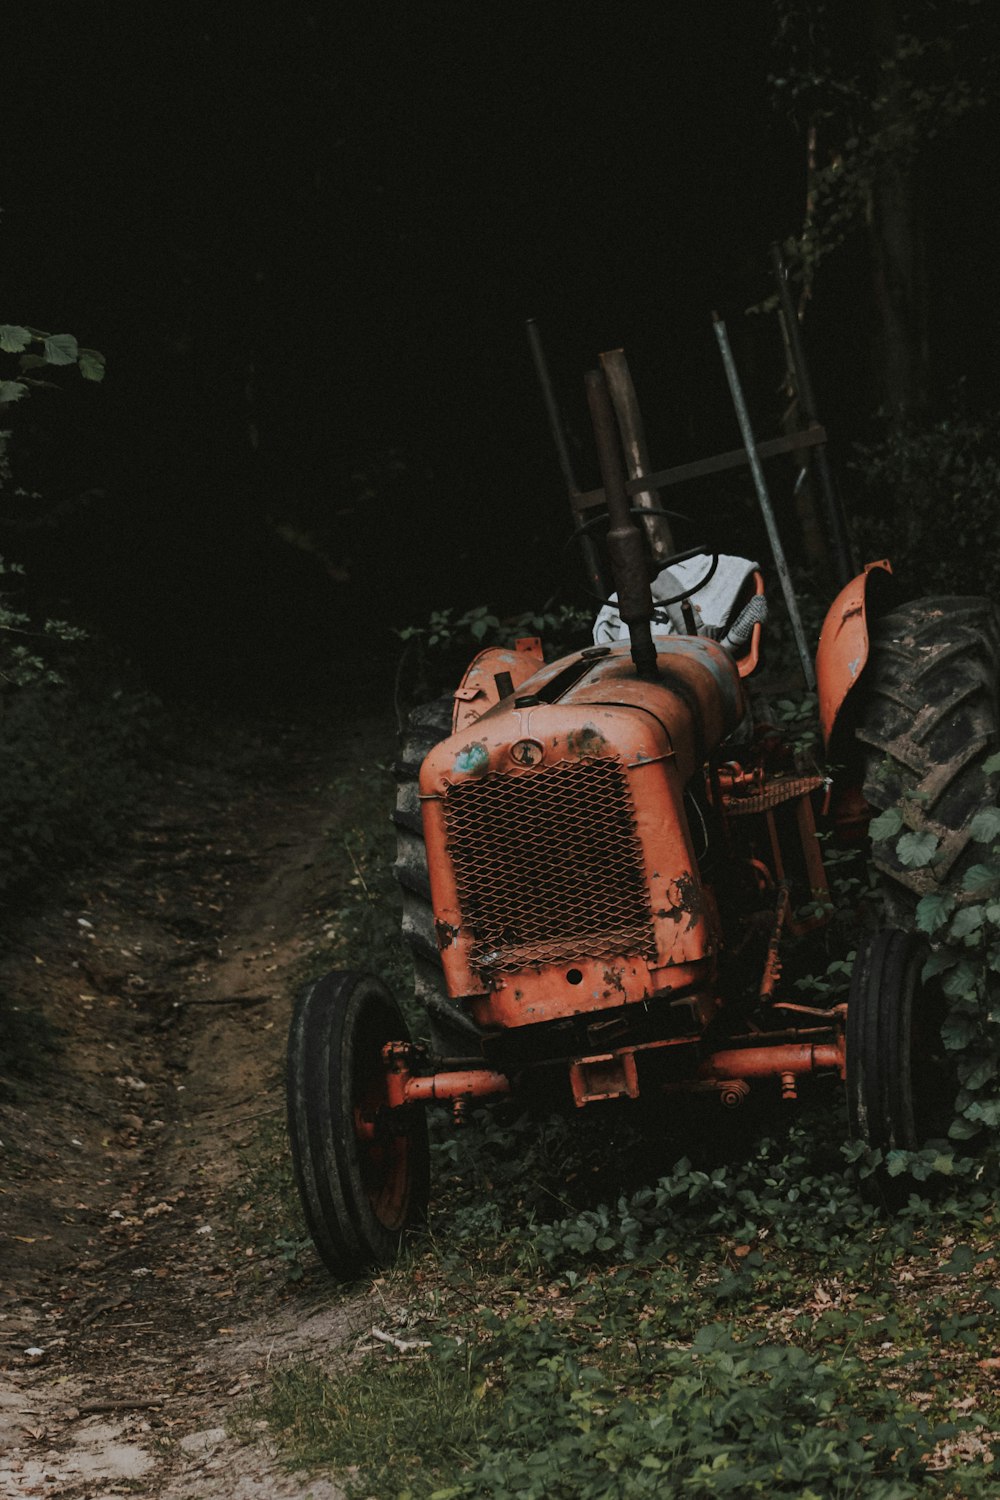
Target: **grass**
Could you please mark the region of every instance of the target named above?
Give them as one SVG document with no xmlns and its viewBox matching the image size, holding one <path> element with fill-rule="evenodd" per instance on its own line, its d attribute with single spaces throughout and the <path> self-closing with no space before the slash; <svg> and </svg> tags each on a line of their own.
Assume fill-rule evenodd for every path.
<svg viewBox="0 0 1000 1500">
<path fill-rule="evenodd" d="M 439 1360 L 377 1356 L 353 1362 L 343 1361 L 332 1375 L 304 1362 L 275 1373 L 266 1401 L 248 1406 L 244 1420 L 257 1421 L 264 1414 L 270 1426 L 283 1432 L 282 1445 L 295 1454 L 295 1465 L 326 1466 L 364 1476 L 402 1474 L 413 1469 L 436 1475 L 473 1457 L 483 1424 L 480 1403 L 473 1388 L 471 1348 L 464 1357 Z"/>
<path fill-rule="evenodd" d="M 393 1345 L 366 1338 L 328 1360 L 279 1367 L 238 1419 L 248 1434 L 262 1421 L 290 1466 L 330 1470 L 354 1495 L 403 1500 L 627 1500 L 644 1495 L 782 1495 L 900 1500 L 910 1496 L 987 1496 L 997 1491 L 992 1443 L 1000 1455 L 1000 1266 L 997 1249 L 1000 1197 L 988 1188 L 939 1180 L 932 1199 L 915 1197 L 892 1218 L 881 1213 L 844 1149 L 846 1124 L 839 1094 L 818 1088 L 802 1106 L 744 1116 L 738 1138 L 715 1113 L 686 1114 L 677 1127 L 651 1141 L 623 1107 L 563 1118 L 508 1105 L 476 1111 L 462 1133 L 437 1119 L 432 1126 L 436 1189 L 428 1231 L 377 1285 Z M 323 961 L 387 972 L 397 992 L 406 972 L 390 877 L 389 776 L 359 773 L 356 789 L 339 787 L 354 816 L 329 853 L 342 904 Z M 279 1133 L 269 1134 L 262 1153 L 270 1165 L 251 1194 L 259 1233 L 267 1227 L 277 1255 L 286 1243 L 291 1274 L 310 1264 Z"/>
</svg>

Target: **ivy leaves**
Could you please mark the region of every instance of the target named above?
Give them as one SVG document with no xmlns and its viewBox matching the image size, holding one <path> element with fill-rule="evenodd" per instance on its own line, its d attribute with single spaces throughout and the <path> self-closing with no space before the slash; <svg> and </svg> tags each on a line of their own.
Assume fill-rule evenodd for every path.
<svg viewBox="0 0 1000 1500">
<path fill-rule="evenodd" d="M 8 404 L 24 398 L 30 386 L 52 384 L 38 376 L 40 371 L 76 365 L 84 379 L 94 382 L 102 381 L 105 371 L 105 356 L 97 350 L 81 347 L 74 335 L 66 333 L 53 334 L 25 326 L 0 324 L 0 352 L 19 356 L 20 379 L 0 381 L 0 404 Z"/>
<path fill-rule="evenodd" d="M 76 366 L 85 380 L 95 382 L 104 379 L 105 359 L 99 351 L 80 347 L 75 336 L 67 333 L 49 333 L 25 325 L 0 324 L 0 354 L 16 357 L 18 374 L 15 378 L 0 378 L 0 417 L 7 407 L 24 400 L 33 388 L 57 387 L 57 382 L 48 378 L 57 368 Z M 47 667 L 45 661 L 25 644 L 12 638 L 27 632 L 30 622 L 24 614 L 12 608 L 4 594 L 0 591 L 0 686 L 24 686 L 31 682 L 60 682 L 59 677 Z M 81 633 L 62 622 L 49 620 L 33 634 L 65 640 L 80 639 Z M 0 488 L 11 478 L 11 470 L 7 447 L 8 431 L 0 432 Z M 0 559 L 0 574 L 6 571 Z"/>
<path fill-rule="evenodd" d="M 937 836 L 927 830 L 902 832 L 905 820 L 903 810 L 898 806 L 891 806 L 872 821 L 868 830 L 873 840 L 884 841 L 899 835 L 896 845 L 896 854 L 901 864 L 907 868 L 920 868 L 931 864 L 938 850 L 940 842 Z"/>
<path fill-rule="evenodd" d="M 970 838 L 984 849 L 984 857 L 965 871 L 959 891 L 930 891 L 917 903 L 916 927 L 930 938 L 934 947 L 924 969 L 925 981 L 939 983 L 950 1005 L 941 1033 L 945 1047 L 956 1056 L 960 1087 L 950 1137 L 957 1142 L 1000 1131 L 1000 898 L 1000 807 L 988 806 L 976 813 L 969 823 Z M 895 849 L 901 862 L 917 869 L 932 863 L 935 851 L 928 849 L 928 858 L 919 860 L 913 834 L 900 833 Z M 903 827 L 903 812 L 893 809 L 876 820 L 883 836 L 890 837 Z M 987 775 L 1000 771 L 1000 755 L 993 755 L 983 765 Z"/>
</svg>

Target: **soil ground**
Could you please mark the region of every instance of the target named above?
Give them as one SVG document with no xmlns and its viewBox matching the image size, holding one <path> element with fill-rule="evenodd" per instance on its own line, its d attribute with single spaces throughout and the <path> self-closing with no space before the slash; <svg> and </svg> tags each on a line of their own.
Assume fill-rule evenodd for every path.
<svg viewBox="0 0 1000 1500">
<path fill-rule="evenodd" d="M 0 962 L 0 1003 L 19 1038 L 14 1057 L 0 1060 L 0 1494 L 86 1500 L 139 1494 L 164 1500 L 332 1499 L 341 1493 L 331 1481 L 286 1474 L 263 1446 L 228 1436 L 227 1420 L 276 1359 L 336 1345 L 377 1320 L 369 1292 L 341 1293 L 318 1270 L 294 1285 L 236 1232 L 242 1153 L 271 1119 L 279 1131 L 284 1107 L 282 1068 L 290 999 L 322 942 L 338 897 L 324 849 L 346 811 L 335 778 L 360 757 L 392 754 L 392 726 L 373 719 L 334 734 L 317 726 L 241 730 L 169 763 L 124 848 L 62 889 L 56 903 L 21 921 L 14 946 Z"/>
</svg>

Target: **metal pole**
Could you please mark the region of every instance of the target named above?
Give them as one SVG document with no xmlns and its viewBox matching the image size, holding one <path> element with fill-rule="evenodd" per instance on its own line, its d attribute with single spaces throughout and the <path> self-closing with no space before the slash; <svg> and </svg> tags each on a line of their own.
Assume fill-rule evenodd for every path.
<svg viewBox="0 0 1000 1500">
<path fill-rule="evenodd" d="M 792 582 L 763 473 L 741 385 L 723 322 L 713 313 L 713 323 L 742 437 L 787 608 L 807 687 L 812 692 L 816 686 L 816 679 Z"/>
<path fill-rule="evenodd" d="M 816 404 L 803 346 L 799 321 L 793 305 L 780 246 L 776 242 L 771 245 L 770 252 L 797 390 L 803 413 L 809 423 L 817 422 Z M 824 446 L 818 447 L 815 454 L 816 469 L 819 480 L 827 529 L 832 549 L 839 588 L 845 585 L 856 575 L 857 567 L 853 556 L 843 508 L 836 492 Z"/>
<path fill-rule="evenodd" d="M 600 358 L 616 415 L 629 478 L 640 479 L 649 474 L 650 468 L 643 421 L 629 367 L 623 349 L 602 352 Z M 654 562 L 660 566 L 676 552 L 668 519 L 660 514 L 641 518 L 649 542 Z M 657 507 L 659 498 L 653 490 L 632 493 L 632 502 L 635 508 L 652 509 Z"/>
<path fill-rule="evenodd" d="M 532 317 L 526 321 L 527 335 L 555 446 L 559 463 L 570 497 L 580 493 L 553 388 L 537 323 Z M 592 536 L 585 532 L 580 538 L 580 547 L 588 583 L 595 594 L 603 600 L 608 596 L 609 588 L 598 550 Z M 581 531 L 584 523 L 577 510 L 573 508 L 573 522 L 577 531 Z"/>
</svg>

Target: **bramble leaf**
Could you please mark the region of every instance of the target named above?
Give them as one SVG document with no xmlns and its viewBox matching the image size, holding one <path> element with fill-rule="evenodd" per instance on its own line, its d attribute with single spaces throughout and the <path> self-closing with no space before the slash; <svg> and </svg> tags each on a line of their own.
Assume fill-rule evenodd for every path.
<svg viewBox="0 0 1000 1500">
<path fill-rule="evenodd" d="M 79 352 L 77 340 L 72 334 L 56 334 L 45 337 L 44 344 L 45 357 L 50 364 L 56 366 L 62 366 L 76 363 Z"/>
<path fill-rule="evenodd" d="M 916 908 L 916 923 L 918 930 L 928 934 L 933 934 L 946 922 L 954 909 L 954 900 L 948 893 L 932 892 L 922 897 Z"/>
<path fill-rule="evenodd" d="M 989 843 L 1000 834 L 1000 807 L 988 807 L 983 809 L 974 816 L 970 824 L 970 832 L 972 837 L 976 842 Z"/>
<path fill-rule="evenodd" d="M 975 1256 L 970 1246 L 965 1244 L 959 1244 L 954 1247 L 950 1260 L 939 1269 L 946 1274 L 964 1274 L 973 1269 L 975 1265 Z"/>
<path fill-rule="evenodd" d="M 96 382 L 103 380 L 105 373 L 105 367 L 106 363 L 104 355 L 97 351 L 89 349 L 80 349 L 78 363 L 83 378 Z"/>
<path fill-rule="evenodd" d="M 939 846 L 939 839 L 932 832 L 906 832 L 897 841 L 896 850 L 901 864 L 908 868 L 918 868 L 930 864 Z"/>
<path fill-rule="evenodd" d="M 877 841 L 895 836 L 903 826 L 903 816 L 901 810 L 897 807 L 890 807 L 873 819 L 869 825 L 869 833 L 871 838 Z"/>
<path fill-rule="evenodd" d="M 984 919 L 984 908 L 980 905 L 972 905 L 958 911 L 952 922 L 950 935 L 956 939 L 963 938 L 980 929 Z"/>
<path fill-rule="evenodd" d="M 974 996 L 977 992 L 978 969 L 969 962 L 963 958 L 946 976 L 942 982 L 942 986 L 946 994 L 954 999 L 965 996 Z"/>
<path fill-rule="evenodd" d="M 0 325 L 0 350 L 9 353 L 20 353 L 26 349 L 31 340 L 31 334 L 29 330 L 18 325 Z"/>
<path fill-rule="evenodd" d="M 970 1090 L 977 1090 L 997 1075 L 998 1060 L 992 1057 L 980 1059 L 959 1068 L 959 1075 L 964 1088 Z"/>
</svg>

